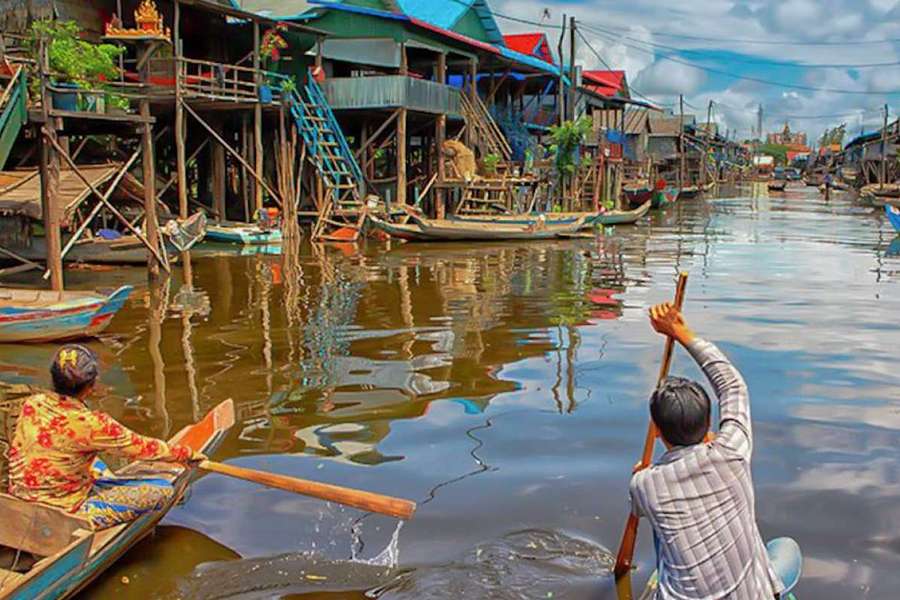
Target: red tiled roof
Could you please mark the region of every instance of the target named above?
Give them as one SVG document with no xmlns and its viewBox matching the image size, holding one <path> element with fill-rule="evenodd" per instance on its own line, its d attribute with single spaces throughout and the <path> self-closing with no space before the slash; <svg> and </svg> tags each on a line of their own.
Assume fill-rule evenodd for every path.
<svg viewBox="0 0 900 600">
<path fill-rule="evenodd" d="M 545 33 L 524 33 L 522 34 L 509 34 L 503 36 L 507 47 L 520 53 L 536 57 L 553 65 L 553 59 Z"/>
<path fill-rule="evenodd" d="M 602 96 L 611 97 L 619 95 L 623 95 L 627 92 L 626 88 L 625 71 L 618 70 L 614 71 L 587 70 L 582 73 L 582 79 L 584 87 Z"/>
</svg>

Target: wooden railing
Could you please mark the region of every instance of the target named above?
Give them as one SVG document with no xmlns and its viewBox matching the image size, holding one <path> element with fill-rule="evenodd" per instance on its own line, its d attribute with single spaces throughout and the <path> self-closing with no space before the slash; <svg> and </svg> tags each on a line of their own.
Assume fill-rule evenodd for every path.
<svg viewBox="0 0 900 600">
<path fill-rule="evenodd" d="M 219 63 L 196 59 L 180 58 L 178 62 L 178 73 L 183 95 L 187 98 L 202 98 L 212 100 L 240 102 L 257 102 L 260 98 L 260 86 L 257 82 L 257 70 L 251 67 Z M 277 96 L 277 86 L 270 88 L 273 96 Z"/>
<path fill-rule="evenodd" d="M 463 115 L 466 121 L 466 126 L 472 130 L 475 143 L 479 146 L 483 156 L 490 154 L 495 154 L 504 162 L 510 162 L 512 151 L 503 133 L 480 98 L 476 96 L 474 102 L 469 94 L 463 91 L 460 96 Z"/>
</svg>

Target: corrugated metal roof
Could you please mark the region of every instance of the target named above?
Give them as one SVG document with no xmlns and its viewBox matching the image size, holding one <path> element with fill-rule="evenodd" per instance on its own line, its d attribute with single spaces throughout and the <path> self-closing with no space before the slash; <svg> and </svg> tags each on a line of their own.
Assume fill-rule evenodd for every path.
<svg viewBox="0 0 900 600">
<path fill-rule="evenodd" d="M 236 8 L 274 18 L 283 17 L 295 17 L 304 13 L 313 7 L 307 0 L 231 0 L 231 5 Z"/>
<path fill-rule="evenodd" d="M 620 70 L 608 70 L 604 71 L 596 70 L 586 70 L 582 72 L 582 79 L 583 85 L 595 93 L 602 96 L 607 97 L 619 96 L 628 97 L 627 81 L 625 72 Z"/>
<path fill-rule="evenodd" d="M 503 35 L 506 46 L 511 49 L 518 52 L 536 57 L 550 63 L 554 62 L 553 58 L 546 35 L 542 33 L 523 33 Z"/>
</svg>

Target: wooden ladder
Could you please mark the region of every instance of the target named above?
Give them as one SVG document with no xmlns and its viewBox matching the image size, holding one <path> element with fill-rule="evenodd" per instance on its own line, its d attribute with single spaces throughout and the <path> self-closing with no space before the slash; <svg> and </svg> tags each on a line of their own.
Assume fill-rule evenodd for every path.
<svg viewBox="0 0 900 600">
<path fill-rule="evenodd" d="M 365 179 L 344 135 L 319 85 L 311 76 L 300 94 L 294 90 L 289 94 L 291 115 L 307 149 L 307 157 L 315 168 L 324 193 L 321 198 L 316 197 L 317 217 L 312 232 L 313 241 L 353 242 L 357 240 L 365 220 Z"/>
</svg>

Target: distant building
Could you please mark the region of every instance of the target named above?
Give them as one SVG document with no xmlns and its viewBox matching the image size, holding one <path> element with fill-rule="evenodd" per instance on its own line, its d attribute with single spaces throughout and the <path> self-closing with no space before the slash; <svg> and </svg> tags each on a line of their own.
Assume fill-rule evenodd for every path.
<svg viewBox="0 0 900 600">
<path fill-rule="evenodd" d="M 767 143 L 778 145 L 793 146 L 806 147 L 807 143 L 807 137 L 806 133 L 800 132 L 795 133 L 791 131 L 788 123 L 785 123 L 784 129 L 778 133 L 771 133 L 767 134 Z"/>
</svg>

